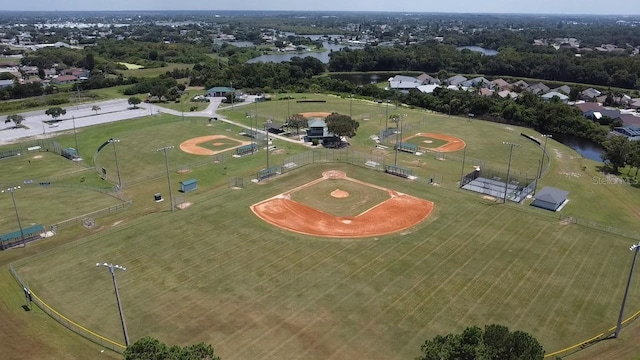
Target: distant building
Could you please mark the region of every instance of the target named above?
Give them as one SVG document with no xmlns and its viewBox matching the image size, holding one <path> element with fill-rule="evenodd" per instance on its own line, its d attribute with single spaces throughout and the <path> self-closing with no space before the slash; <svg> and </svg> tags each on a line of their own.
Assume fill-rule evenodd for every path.
<svg viewBox="0 0 640 360">
<path fill-rule="evenodd" d="M 457 86 L 461 85 L 464 82 L 469 80 L 465 77 L 461 75 L 455 75 L 455 76 L 448 78 L 445 82 L 450 85 Z"/>
<path fill-rule="evenodd" d="M 542 99 L 546 101 L 551 101 L 555 98 L 557 98 L 560 102 L 567 103 L 569 99 L 570 98 L 566 95 L 559 92 L 557 92 L 551 91 L 541 96 Z"/>
</svg>

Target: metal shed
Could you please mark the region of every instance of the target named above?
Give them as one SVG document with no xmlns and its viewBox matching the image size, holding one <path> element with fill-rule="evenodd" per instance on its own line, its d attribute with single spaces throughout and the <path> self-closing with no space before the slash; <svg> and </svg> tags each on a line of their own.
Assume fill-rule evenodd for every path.
<svg viewBox="0 0 640 360">
<path fill-rule="evenodd" d="M 549 187 L 545 187 L 535 195 L 534 200 L 531 204 L 533 206 L 552 211 L 559 211 L 564 205 L 567 201 L 567 196 L 569 192 L 562 190 L 554 188 Z"/>
<path fill-rule="evenodd" d="M 195 179 L 191 179 L 180 182 L 180 191 L 184 193 L 196 190 L 197 188 L 197 180 Z"/>
</svg>

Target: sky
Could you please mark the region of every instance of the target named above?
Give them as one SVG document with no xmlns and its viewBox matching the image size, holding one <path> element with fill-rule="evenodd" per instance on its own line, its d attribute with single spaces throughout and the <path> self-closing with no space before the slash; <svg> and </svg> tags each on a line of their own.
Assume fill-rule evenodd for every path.
<svg viewBox="0 0 640 360">
<path fill-rule="evenodd" d="M 1 10 L 65 11 L 70 10 L 88 11 L 95 10 L 257 10 L 366 11 L 423 12 L 488 13 L 571 14 L 640 15 L 640 0 L 617 0 L 613 2 L 598 0 L 448 0 L 328 0 L 316 1 L 294 0 L 230 0 L 224 1 L 205 0 L 187 1 L 165 0 L 108 0 L 104 1 L 90 0 L 40 0 L 18 1 L 2 0 Z"/>
</svg>

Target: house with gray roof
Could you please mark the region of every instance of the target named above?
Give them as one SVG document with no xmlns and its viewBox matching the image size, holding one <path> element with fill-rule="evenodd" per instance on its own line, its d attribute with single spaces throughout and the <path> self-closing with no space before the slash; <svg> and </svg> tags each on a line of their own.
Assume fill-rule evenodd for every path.
<svg viewBox="0 0 640 360">
<path fill-rule="evenodd" d="M 520 89 L 521 90 L 527 89 L 529 86 L 529 84 L 522 80 L 520 80 L 516 82 L 512 84 L 511 83 L 511 88 L 514 90 Z"/>
<path fill-rule="evenodd" d="M 456 75 L 447 79 L 446 78 L 446 83 L 450 85 L 457 86 L 461 85 L 464 82 L 468 80 L 467 78 L 461 75 Z"/>
<path fill-rule="evenodd" d="M 602 94 L 601 92 L 593 88 L 590 88 L 585 90 L 580 93 L 580 97 L 584 99 L 585 100 L 593 100 Z"/>
<path fill-rule="evenodd" d="M 564 94 L 566 95 L 570 95 L 571 91 L 571 89 L 569 86 L 565 85 L 564 85 L 557 88 L 550 90 L 554 92 L 559 92 Z"/>
<path fill-rule="evenodd" d="M 407 76 L 401 75 L 397 75 L 389 79 L 389 89 L 393 89 L 403 91 L 407 91 L 412 89 L 416 89 L 418 86 L 423 85 L 421 81 L 414 77 Z"/>
<path fill-rule="evenodd" d="M 551 91 L 541 96 L 542 99 L 546 101 L 551 101 L 555 98 L 557 98 L 560 102 L 567 103 L 569 99 L 569 97 L 563 93 Z"/>
<path fill-rule="evenodd" d="M 546 93 L 550 91 L 549 87 L 541 83 L 537 83 L 537 84 L 530 85 L 526 90 L 534 94 L 538 95 Z"/>
<path fill-rule="evenodd" d="M 554 188 L 549 187 L 545 187 L 534 195 L 534 201 L 530 204 L 533 206 L 552 211 L 560 211 L 568 201 L 567 196 L 569 192 L 562 190 Z"/>
<path fill-rule="evenodd" d="M 423 85 L 427 85 L 434 84 L 438 85 L 442 82 L 440 80 L 429 75 L 425 73 L 424 73 L 417 77 L 417 78 L 421 83 Z"/>
<path fill-rule="evenodd" d="M 491 82 L 486 79 L 487 78 L 481 77 L 476 77 L 476 78 L 468 80 L 460 84 L 461 86 L 466 87 L 480 87 L 485 88 L 491 87 Z"/>
</svg>

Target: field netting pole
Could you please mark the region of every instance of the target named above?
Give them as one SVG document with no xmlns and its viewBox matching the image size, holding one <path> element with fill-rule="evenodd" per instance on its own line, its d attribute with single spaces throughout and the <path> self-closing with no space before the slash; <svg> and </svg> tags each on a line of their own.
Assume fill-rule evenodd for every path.
<svg viewBox="0 0 640 360">
<path fill-rule="evenodd" d="M 465 146 L 463 153 L 462 169 L 461 170 L 460 184 L 462 185 L 464 175 L 464 171 L 466 156 L 466 149 L 467 147 Z"/>
</svg>

